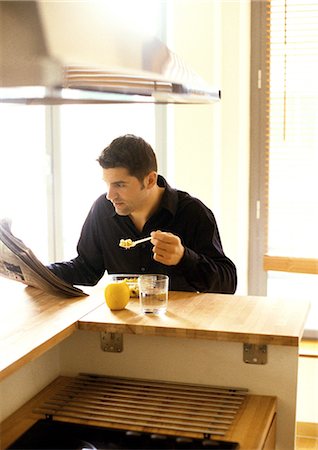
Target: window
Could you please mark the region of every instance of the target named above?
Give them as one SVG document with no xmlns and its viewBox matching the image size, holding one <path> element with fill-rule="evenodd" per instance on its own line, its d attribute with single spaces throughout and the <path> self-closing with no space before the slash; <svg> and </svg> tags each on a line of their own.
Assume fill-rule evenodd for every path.
<svg viewBox="0 0 318 450">
<path fill-rule="evenodd" d="M 252 171 L 258 168 L 258 177 L 253 174 L 251 178 L 253 188 L 252 203 L 252 222 L 256 230 L 252 236 L 258 247 L 258 260 L 264 265 L 259 269 L 261 283 L 257 293 L 262 294 L 309 298 L 312 302 L 312 310 L 306 327 L 309 333 L 318 333 L 318 198 L 318 131 L 318 89 L 317 85 L 318 73 L 318 2 L 311 0 L 272 0 L 265 2 L 251 2 L 254 10 L 252 29 L 252 59 L 256 54 L 257 64 L 253 63 L 254 79 L 258 82 L 252 86 L 251 119 L 251 128 L 260 127 L 260 133 L 251 133 L 252 151 Z M 258 16 L 259 23 L 254 22 Z M 254 294 L 257 287 L 254 283 Z M 253 43 L 256 36 L 257 44 Z"/>
<path fill-rule="evenodd" d="M 2 104 L 0 108 L 1 131 L 0 138 L 1 153 L 0 158 L 1 169 L 0 186 L 0 218 L 7 217 L 12 219 L 12 231 L 28 245 L 43 263 L 57 259 L 67 259 L 75 256 L 77 242 L 83 222 L 93 201 L 105 191 L 101 169 L 96 160 L 103 148 L 121 134 L 132 133 L 143 136 L 155 149 L 155 110 L 155 105 L 140 104 L 126 105 L 69 105 L 58 107 L 15 105 Z"/>
<path fill-rule="evenodd" d="M 126 104 L 41 106 L 0 104 L 1 131 L 0 136 L 0 165 L 1 169 L 0 184 L 0 217 L 8 217 L 12 219 L 12 231 L 31 248 L 39 259 L 44 263 L 74 257 L 76 253 L 76 245 L 83 222 L 93 201 L 105 191 L 101 170 L 96 160 L 103 148 L 121 134 L 132 133 L 140 135 L 156 148 L 164 148 L 157 140 L 163 133 L 160 128 L 166 118 L 157 119 L 159 107 L 153 104 Z M 165 40 L 165 6 L 158 0 L 151 2 L 140 0 L 132 3 L 127 0 L 114 2 L 113 12 L 127 22 L 127 26 L 134 27 L 143 33 L 159 34 Z M 123 17 L 123 8 L 127 14 Z"/>
<path fill-rule="evenodd" d="M 155 148 L 155 104 L 136 104 L 122 105 L 80 105 L 72 106 L 68 105 L 60 107 L 59 116 L 60 154 L 57 174 L 60 178 L 62 196 L 61 194 L 57 206 L 56 214 L 60 221 L 57 231 L 60 235 L 61 248 L 57 258 L 69 259 L 76 256 L 76 246 L 83 223 L 94 200 L 107 190 L 105 184 L 102 180 L 102 170 L 96 159 L 104 148 L 115 138 L 124 134 L 131 133 L 141 136 Z"/>
<path fill-rule="evenodd" d="M 1 169 L 0 184 L 0 218 L 6 217 L 12 219 L 12 230 L 31 248 L 39 259 L 48 260 L 48 243 L 49 239 L 48 230 L 48 189 L 50 182 L 50 173 L 46 148 L 46 107 L 42 106 L 29 107 L 24 105 L 2 105 L 0 107 L 0 121 L 1 125 L 0 142 L 0 165 Z"/>
<path fill-rule="evenodd" d="M 268 169 L 268 255 L 291 256 L 305 258 L 317 258 L 317 273 L 318 271 L 318 179 L 317 175 L 318 163 L 318 2 L 310 0 L 271 0 L 268 13 L 270 18 L 268 34 L 270 60 L 269 69 L 269 87 L 268 98 L 269 102 Z"/>
</svg>

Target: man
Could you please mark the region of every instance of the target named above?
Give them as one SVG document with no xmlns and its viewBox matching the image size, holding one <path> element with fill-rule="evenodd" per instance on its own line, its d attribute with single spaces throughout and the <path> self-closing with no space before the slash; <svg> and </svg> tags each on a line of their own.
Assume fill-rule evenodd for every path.
<svg viewBox="0 0 318 450">
<path fill-rule="evenodd" d="M 164 178 L 157 174 L 157 163 L 155 154 L 150 145 L 141 138 L 133 135 L 125 135 L 114 140 L 103 151 L 97 160 L 103 169 L 103 177 L 107 187 L 107 193 L 100 196 L 93 205 L 83 226 L 77 248 L 78 256 L 70 261 L 51 264 L 49 268 L 58 276 L 71 284 L 84 285 L 95 285 L 105 272 L 126 274 L 163 273 L 168 275 L 170 280 L 169 290 L 229 293 L 235 293 L 237 281 L 235 264 L 224 254 L 216 222 L 212 212 L 199 200 L 182 191 L 171 188 Z M 125 249 L 119 246 L 121 238 L 136 240 L 151 235 L 151 240 L 130 249 Z"/>
</svg>

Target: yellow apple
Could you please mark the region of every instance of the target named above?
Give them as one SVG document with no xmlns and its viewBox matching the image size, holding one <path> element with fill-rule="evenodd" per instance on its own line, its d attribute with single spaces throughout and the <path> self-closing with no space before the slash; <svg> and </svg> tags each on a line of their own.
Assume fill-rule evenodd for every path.
<svg viewBox="0 0 318 450">
<path fill-rule="evenodd" d="M 106 286 L 104 292 L 106 303 L 108 307 L 112 310 L 120 310 L 125 308 L 129 301 L 130 297 L 130 289 L 125 281 L 120 281 L 122 282 L 111 283 Z"/>
</svg>

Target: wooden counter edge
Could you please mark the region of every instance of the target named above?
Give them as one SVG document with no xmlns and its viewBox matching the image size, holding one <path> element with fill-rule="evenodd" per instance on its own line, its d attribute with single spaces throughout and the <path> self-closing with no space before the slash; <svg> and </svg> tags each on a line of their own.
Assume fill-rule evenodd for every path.
<svg viewBox="0 0 318 450">
<path fill-rule="evenodd" d="M 26 364 L 40 356 L 71 335 L 78 328 L 77 321 L 64 329 L 39 345 L 35 347 L 31 350 L 10 364 L 9 364 L 0 371 L 0 381 L 12 374 Z"/>
<path fill-rule="evenodd" d="M 203 339 L 226 342 L 236 342 L 263 345 L 276 345 L 298 347 L 300 339 L 298 336 L 277 336 L 262 334 L 243 333 L 214 330 L 191 329 L 187 328 L 167 327 L 152 325 L 144 325 L 124 323 L 98 322 L 87 321 L 84 315 L 78 322 L 78 329 L 82 330 L 91 331 L 117 333 L 156 336 L 197 339 Z"/>
</svg>

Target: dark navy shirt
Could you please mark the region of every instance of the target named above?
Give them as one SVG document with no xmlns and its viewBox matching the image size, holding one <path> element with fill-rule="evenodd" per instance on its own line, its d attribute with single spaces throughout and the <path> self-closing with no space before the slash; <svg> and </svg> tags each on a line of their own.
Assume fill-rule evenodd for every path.
<svg viewBox="0 0 318 450">
<path fill-rule="evenodd" d="M 80 285 L 95 285 L 106 271 L 110 274 L 126 274 L 163 273 L 168 275 L 170 279 L 169 290 L 226 293 L 235 293 L 237 281 L 236 268 L 232 261 L 224 254 L 216 222 L 213 213 L 199 200 L 182 191 L 171 188 L 162 176 L 158 176 L 158 185 L 165 188 L 159 209 L 149 219 L 140 233 L 128 216 L 121 216 L 116 213 L 111 201 L 107 200 L 106 195 L 101 195 L 94 203 L 87 217 L 83 226 L 77 248 L 78 256 L 69 261 L 56 263 L 47 266 L 58 276 L 71 284 Z M 153 259 L 152 245 L 149 241 L 128 250 L 118 246 L 121 239 L 130 239 L 134 240 L 149 236 L 150 232 L 158 230 L 169 232 L 179 236 L 185 249 L 184 255 L 181 261 L 175 266 L 167 266 L 158 262 Z"/>
</svg>

